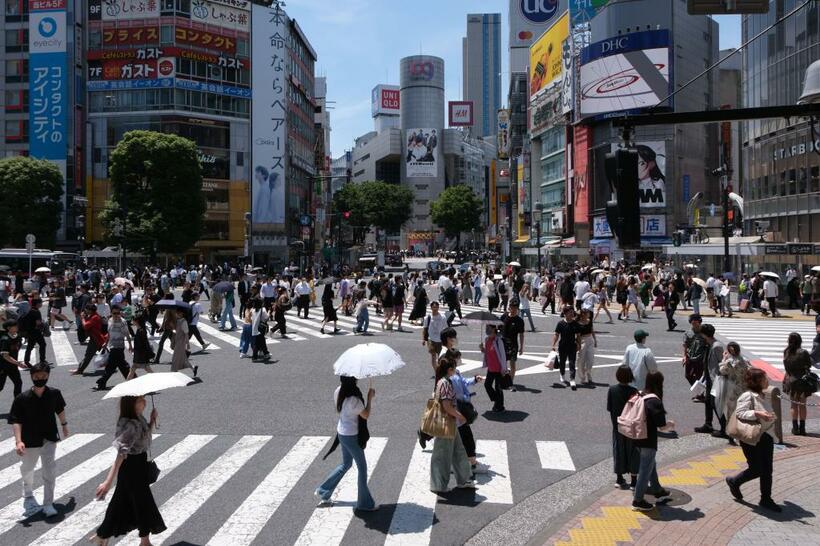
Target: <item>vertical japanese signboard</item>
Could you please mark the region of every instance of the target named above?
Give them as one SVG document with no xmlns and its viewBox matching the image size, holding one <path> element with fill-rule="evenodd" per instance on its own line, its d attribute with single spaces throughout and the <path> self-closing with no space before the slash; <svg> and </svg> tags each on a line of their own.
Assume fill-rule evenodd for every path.
<svg viewBox="0 0 820 546">
<path fill-rule="evenodd" d="M 30 0 L 29 33 L 29 83 L 29 136 L 30 156 L 49 160 L 58 165 L 65 181 L 68 139 L 68 98 L 66 0 Z M 58 238 L 64 237 L 64 226 L 61 226 Z"/>
<path fill-rule="evenodd" d="M 285 177 L 286 103 L 285 97 L 287 17 L 277 0 L 269 7 L 253 4 L 252 9 L 252 62 L 256 68 L 252 71 L 252 87 L 255 93 L 252 116 L 252 212 L 254 224 L 285 224 Z"/>
</svg>

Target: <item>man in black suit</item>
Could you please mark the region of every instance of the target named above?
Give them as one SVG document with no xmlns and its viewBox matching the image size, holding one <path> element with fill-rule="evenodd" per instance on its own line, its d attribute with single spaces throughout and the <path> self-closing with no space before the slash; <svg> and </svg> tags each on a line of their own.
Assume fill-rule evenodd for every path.
<svg viewBox="0 0 820 546">
<path fill-rule="evenodd" d="M 251 290 L 251 286 L 244 273 L 240 273 L 240 277 L 238 283 L 238 295 L 240 303 L 239 314 L 240 316 L 244 316 L 244 312 L 245 308 L 250 296 Z"/>
</svg>

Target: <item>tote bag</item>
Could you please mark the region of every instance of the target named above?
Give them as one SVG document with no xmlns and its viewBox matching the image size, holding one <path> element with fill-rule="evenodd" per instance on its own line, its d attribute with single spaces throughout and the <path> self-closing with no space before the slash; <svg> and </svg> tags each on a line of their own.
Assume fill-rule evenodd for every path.
<svg viewBox="0 0 820 546">
<path fill-rule="evenodd" d="M 444 412 L 440 399 L 436 397 L 428 400 L 421 422 L 420 429 L 426 434 L 435 438 L 454 439 L 456 430 L 455 419 Z"/>
<path fill-rule="evenodd" d="M 738 419 L 736 412 L 732 412 L 726 430 L 727 435 L 745 444 L 754 446 L 758 443 L 763 433 L 763 428 L 760 422 L 754 422 Z M 754 410 L 754 399 L 752 405 Z"/>
</svg>

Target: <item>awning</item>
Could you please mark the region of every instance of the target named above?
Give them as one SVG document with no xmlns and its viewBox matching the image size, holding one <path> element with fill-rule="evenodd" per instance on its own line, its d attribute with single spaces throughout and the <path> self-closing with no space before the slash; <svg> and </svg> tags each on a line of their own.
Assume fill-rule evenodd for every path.
<svg viewBox="0 0 820 546">
<path fill-rule="evenodd" d="M 641 247 L 659 247 L 665 245 L 672 244 L 671 238 L 659 237 L 641 237 Z"/>
<path fill-rule="evenodd" d="M 576 243 L 576 241 L 575 237 L 571 237 L 569 238 L 563 239 L 561 242 L 561 246 L 564 247 L 574 247 Z"/>
<path fill-rule="evenodd" d="M 612 246 L 614 240 L 610 238 L 594 238 L 589 241 L 590 246 Z"/>
<path fill-rule="evenodd" d="M 553 239 L 548 239 L 542 247 L 541 246 L 542 250 L 549 250 L 555 248 L 559 248 L 561 239 L 559 238 L 551 238 Z"/>
<path fill-rule="evenodd" d="M 520 244 L 527 243 L 530 241 L 530 237 L 528 236 L 521 236 L 512 242 Z"/>
</svg>

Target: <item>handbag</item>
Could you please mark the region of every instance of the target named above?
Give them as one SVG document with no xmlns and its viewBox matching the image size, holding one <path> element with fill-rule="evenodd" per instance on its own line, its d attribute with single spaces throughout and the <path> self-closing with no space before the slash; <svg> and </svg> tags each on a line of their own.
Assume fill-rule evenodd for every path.
<svg viewBox="0 0 820 546">
<path fill-rule="evenodd" d="M 454 439 L 456 430 L 455 419 L 445 413 L 442 407 L 440 399 L 437 396 L 428 400 L 426 407 L 421 420 L 420 429 L 426 434 L 435 438 Z"/>
<path fill-rule="evenodd" d="M 465 417 L 467 426 L 474 423 L 478 416 L 478 413 L 474 406 L 471 402 L 458 400 L 457 403 L 457 408 L 460 413 Z"/>
<path fill-rule="evenodd" d="M 704 395 L 706 392 L 706 384 L 702 379 L 698 379 L 692 384 L 690 388 L 691 396 L 696 397 Z"/>
<path fill-rule="evenodd" d="M 806 394 L 812 394 L 818 391 L 818 387 L 820 382 L 820 377 L 816 374 L 810 371 L 809 371 L 799 379 L 799 390 Z"/>
<path fill-rule="evenodd" d="M 258 326 L 258 330 L 259 334 L 263 335 L 263 336 L 267 334 L 269 330 L 269 326 L 267 322 L 268 321 L 260 321 L 259 325 Z"/>
<path fill-rule="evenodd" d="M 109 355 L 109 351 L 103 351 L 95 356 L 93 362 L 96 370 L 102 369 L 106 367 L 108 361 Z"/>
<path fill-rule="evenodd" d="M 47 322 L 43 322 L 42 327 L 42 333 L 43 337 L 47 338 L 51 336 L 51 330 Z"/>
<path fill-rule="evenodd" d="M 727 435 L 745 444 L 754 446 L 758 443 L 763 433 L 763 429 L 762 424 L 756 421 L 751 422 L 744 420 L 738 419 L 736 412 L 732 412 L 726 428 Z M 751 405 L 754 409 L 754 398 Z"/>
<path fill-rule="evenodd" d="M 503 389 L 509 389 L 513 386 L 513 381 L 511 375 L 509 373 L 502 375 L 500 382 L 502 390 Z"/>
<path fill-rule="evenodd" d="M 160 470 L 158 466 L 153 458 L 150 454 L 150 448 L 149 453 L 150 460 L 147 461 L 146 474 L 149 485 L 155 483 L 158 479 L 160 474 Z"/>
</svg>

